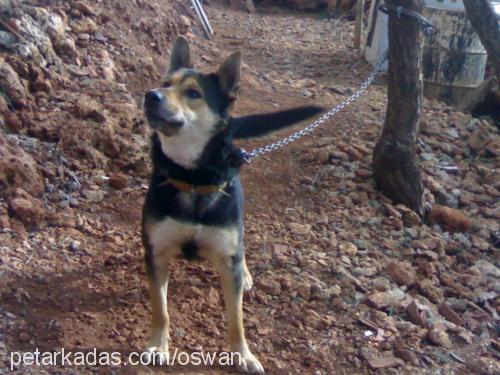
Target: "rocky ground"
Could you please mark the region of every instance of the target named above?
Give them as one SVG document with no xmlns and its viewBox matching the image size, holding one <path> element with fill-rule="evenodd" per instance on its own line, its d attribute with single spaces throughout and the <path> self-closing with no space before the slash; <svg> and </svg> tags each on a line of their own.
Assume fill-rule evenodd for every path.
<svg viewBox="0 0 500 375">
<path fill-rule="evenodd" d="M 15 350 L 91 349 L 128 352 L 142 349 L 148 336 L 149 310 L 139 231 L 141 203 L 147 186 L 148 164 L 148 131 L 138 106 L 144 90 L 156 86 L 167 64 L 171 41 L 180 33 L 191 41 L 197 67 L 204 71 L 216 68 L 226 54 L 239 48 L 244 54 L 242 96 L 235 113 L 246 114 L 313 102 L 332 107 L 352 94 L 371 71 L 351 46 L 353 23 L 346 18 L 330 19 L 266 8 L 253 15 L 210 4 L 207 10 L 217 35 L 210 41 L 205 40 L 192 12 L 180 1 L 155 0 L 5 1 L 0 2 L 0 374 L 9 365 L 8 352 Z M 425 224 L 407 208 L 393 205 L 375 187 L 370 166 L 371 152 L 384 120 L 386 89 L 382 75 L 363 97 L 314 134 L 290 146 L 256 160 L 242 172 L 246 194 L 246 244 L 248 264 L 256 285 L 245 297 L 245 322 L 251 347 L 269 373 L 355 374 L 365 373 L 494 374 L 499 372 L 499 353 L 500 271 L 497 266 L 500 223 L 499 131 L 489 117 L 475 119 L 435 100 L 424 100 L 419 152 L 426 188 L 426 204 L 431 213 Z M 208 264 L 179 262 L 173 267 L 169 293 L 173 346 L 183 350 L 221 351 L 226 348 L 224 315 L 217 276 Z M 249 150 L 291 132 L 286 132 L 242 145 Z M 56 369 L 60 373 L 103 372 L 96 367 Z M 17 373 L 56 371 L 50 368 L 17 368 Z M 117 373 L 138 373 L 134 368 L 113 368 Z M 166 369 L 142 368 L 141 373 L 160 372 Z"/>
</svg>

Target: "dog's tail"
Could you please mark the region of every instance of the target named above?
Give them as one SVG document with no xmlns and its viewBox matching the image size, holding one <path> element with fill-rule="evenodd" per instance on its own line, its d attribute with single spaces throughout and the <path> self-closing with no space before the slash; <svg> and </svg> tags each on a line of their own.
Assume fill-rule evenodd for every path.
<svg viewBox="0 0 500 375">
<path fill-rule="evenodd" d="M 231 124 L 233 128 L 233 137 L 236 139 L 243 139 L 256 137 L 264 135 L 270 132 L 278 130 L 287 127 L 311 117 L 323 111 L 323 108 L 315 106 L 304 106 L 267 114 L 261 114 L 245 116 L 232 119 Z"/>
</svg>

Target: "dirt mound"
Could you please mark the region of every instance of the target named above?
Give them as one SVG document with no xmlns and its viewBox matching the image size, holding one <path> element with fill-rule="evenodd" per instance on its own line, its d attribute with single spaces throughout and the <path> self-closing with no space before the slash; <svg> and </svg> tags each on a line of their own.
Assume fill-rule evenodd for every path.
<svg viewBox="0 0 500 375">
<path fill-rule="evenodd" d="M 2 5 L 3 33 L 12 37 L 3 44 L 4 52 L 0 52 L 0 123 L 2 132 L 9 132 L 11 141 L 8 147 L 2 134 L 0 146 L 3 156 L 0 168 L 0 184 L 5 187 L 21 187 L 37 197 L 43 192 L 42 174 L 50 179 L 55 173 L 43 174 L 47 168 L 45 155 L 37 155 L 35 164 L 15 139 L 26 135 L 39 141 L 52 143 L 49 149 L 59 150 L 80 165 L 105 171 L 122 170 L 136 172 L 140 175 L 145 173 L 144 152 L 146 148 L 145 128 L 139 108 L 141 88 L 152 79 L 161 75 L 169 43 L 176 35 L 185 33 L 190 23 L 188 11 L 180 1 L 174 1 L 165 6 L 143 1 L 109 1 L 104 4 L 79 1 L 53 1 L 49 7 L 43 2 L 23 2 Z M 145 54 L 146 45 L 158 51 L 157 55 Z M 119 27 L 121 23 L 131 25 L 126 29 Z M 8 189 L 2 189 L 1 193 L 4 197 Z"/>
</svg>

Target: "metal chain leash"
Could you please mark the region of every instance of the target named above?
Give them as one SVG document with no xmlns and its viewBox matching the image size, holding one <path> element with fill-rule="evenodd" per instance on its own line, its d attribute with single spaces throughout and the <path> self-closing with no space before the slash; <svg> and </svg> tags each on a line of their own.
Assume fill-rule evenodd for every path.
<svg viewBox="0 0 500 375">
<path fill-rule="evenodd" d="M 307 126 L 303 129 L 296 132 L 285 138 L 265 146 L 259 147 L 249 152 L 243 150 L 245 162 L 250 163 L 255 157 L 263 155 L 285 146 L 293 142 L 314 131 L 318 127 L 327 121 L 350 104 L 354 102 L 365 93 L 367 89 L 373 82 L 380 71 L 382 66 L 387 59 L 387 52 L 385 52 L 376 64 L 373 70 L 357 91 L 345 100 L 320 117 L 315 121 Z"/>
</svg>

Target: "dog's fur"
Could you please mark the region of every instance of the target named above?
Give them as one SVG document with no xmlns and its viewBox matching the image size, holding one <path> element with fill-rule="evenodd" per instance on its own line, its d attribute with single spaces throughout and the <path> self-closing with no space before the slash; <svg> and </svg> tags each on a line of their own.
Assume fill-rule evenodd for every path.
<svg viewBox="0 0 500 375">
<path fill-rule="evenodd" d="M 252 286 L 252 279 L 245 262 L 242 236 L 243 232 L 243 194 L 239 177 L 239 170 L 243 160 L 242 153 L 232 145 L 233 138 L 245 138 L 258 136 L 290 125 L 319 113 L 322 109 L 315 107 L 302 107 L 272 114 L 230 118 L 229 112 L 239 90 L 241 54 L 235 53 L 228 57 L 215 74 L 201 74 L 191 68 L 189 47 L 185 38 L 179 37 L 173 49 L 170 68 L 163 85 L 145 94 L 144 110 L 150 126 L 153 130 L 152 141 L 153 171 L 143 211 L 143 240 L 147 270 L 149 278 L 152 313 L 152 332 L 148 347 L 149 352 L 168 352 L 169 328 L 169 318 L 167 308 L 167 288 L 170 262 L 176 255 L 192 259 L 200 258 L 210 260 L 220 274 L 226 309 L 230 350 L 240 353 L 244 371 L 263 373 L 263 367 L 251 352 L 245 340 L 242 318 L 242 291 Z M 216 187 L 208 193 L 199 194 L 196 189 L 203 186 Z M 180 183 L 193 187 L 191 193 L 179 188 Z"/>
</svg>

